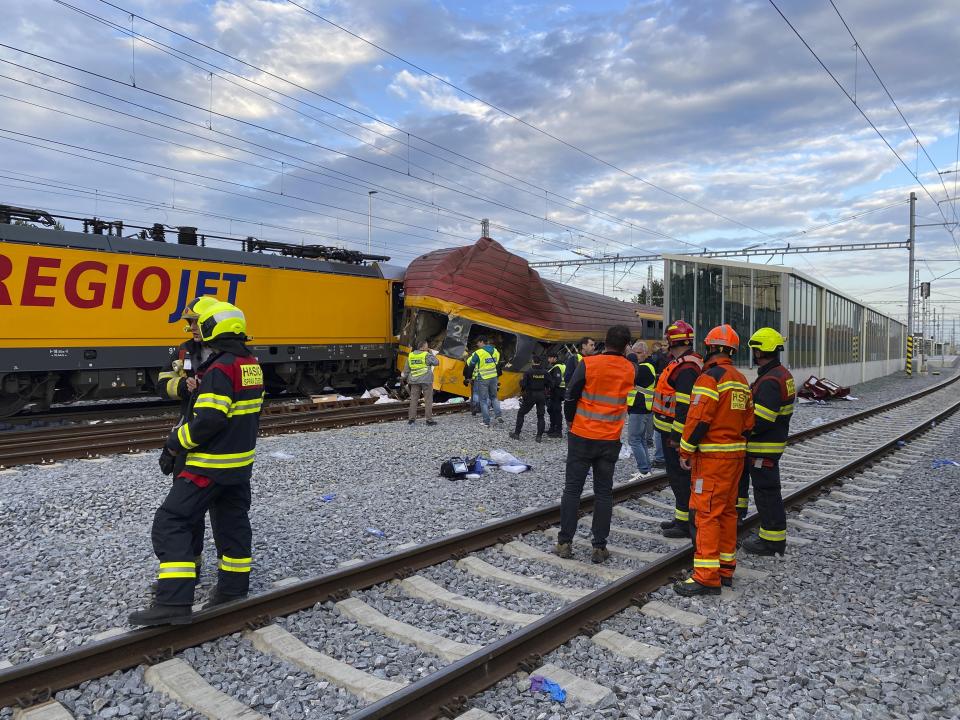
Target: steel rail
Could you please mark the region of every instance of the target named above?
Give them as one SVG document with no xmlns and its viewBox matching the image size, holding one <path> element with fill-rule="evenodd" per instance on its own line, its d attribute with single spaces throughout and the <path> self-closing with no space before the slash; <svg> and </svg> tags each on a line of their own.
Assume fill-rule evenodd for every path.
<svg viewBox="0 0 960 720">
<path fill-rule="evenodd" d="M 479 693 L 524 667 L 534 668 L 541 664 L 540 658 L 579 634 L 596 632 L 597 624 L 633 604 L 643 604 L 647 593 L 662 586 L 671 576 L 689 566 L 693 557 L 693 546 L 673 551 L 662 558 L 518 630 L 511 634 L 351 715 L 349 720 L 430 720 L 460 713 L 468 696 Z M 866 465 L 895 447 L 900 442 L 926 430 L 934 423 L 960 410 L 960 399 L 946 408 L 936 412 L 905 432 L 867 452 L 841 467 L 807 484 L 783 498 L 787 508 L 800 504 L 819 492 L 828 484 Z M 759 524 L 759 515 L 755 512 L 749 515 L 741 527 L 741 533 Z"/>
<path fill-rule="evenodd" d="M 242 630 L 266 625 L 274 618 L 309 608 L 319 602 L 343 598 L 352 591 L 362 590 L 383 582 L 407 576 L 418 570 L 503 542 L 517 535 L 550 527 L 560 520 L 560 505 L 548 506 L 378 558 L 368 562 L 264 593 L 197 614 L 190 625 L 166 626 L 133 631 L 107 640 L 86 644 L 76 649 L 26 662 L 0 672 L 0 707 L 14 704 L 25 706 L 48 699 L 55 692 L 144 662 L 153 663 L 171 657 L 175 652 Z M 916 393 L 792 435 L 788 441 L 792 444 L 888 410 L 909 400 L 915 400 L 957 382 L 960 375 L 955 376 Z M 615 502 L 658 489 L 667 482 L 666 474 L 661 473 L 653 477 L 615 486 L 613 492 Z M 674 572 L 665 565 L 672 554 L 647 567 L 652 577 L 665 578 Z M 582 497 L 580 511 L 585 514 L 594 508 L 594 495 L 588 492 Z M 589 596 L 603 602 L 603 607 L 613 607 L 625 597 L 602 600 L 605 589 Z M 431 676 L 409 687 L 421 687 Z M 752 515 L 747 520 L 748 526 L 757 519 Z M 450 667 L 463 668 L 463 660 Z M 445 407 L 462 409 L 466 404 Z"/>
</svg>

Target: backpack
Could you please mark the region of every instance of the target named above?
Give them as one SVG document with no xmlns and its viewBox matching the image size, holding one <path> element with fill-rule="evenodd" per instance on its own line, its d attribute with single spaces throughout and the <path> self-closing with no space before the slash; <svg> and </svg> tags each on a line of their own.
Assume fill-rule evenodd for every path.
<svg viewBox="0 0 960 720">
<path fill-rule="evenodd" d="M 441 464 L 440 473 L 441 476 L 452 480 L 461 479 L 470 471 L 471 463 L 459 456 L 453 457 L 445 461 Z"/>
</svg>

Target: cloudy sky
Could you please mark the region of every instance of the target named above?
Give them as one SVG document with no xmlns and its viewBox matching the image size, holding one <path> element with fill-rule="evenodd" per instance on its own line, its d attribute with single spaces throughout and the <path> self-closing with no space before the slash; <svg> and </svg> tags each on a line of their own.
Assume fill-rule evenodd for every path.
<svg viewBox="0 0 960 720">
<path fill-rule="evenodd" d="M 960 109 L 960 9 L 955 0 L 925 0 L 907 9 L 895 0 L 833 0 L 795 0 L 775 0 L 781 11 L 844 88 L 839 87 L 768 0 L 722 0 L 447 3 L 431 0 L 216 0 L 6 0 L 0 42 L 0 202 L 148 224 L 195 225 L 211 233 L 366 248 L 370 220 L 373 250 L 403 265 L 427 250 L 475 241 L 481 217 L 491 219 L 493 237 L 533 261 L 713 249 L 906 239 L 909 192 L 918 194 L 918 266 L 950 316 L 960 314 L 960 247 L 943 223 L 957 218 L 951 199 L 955 195 Z M 901 316 L 905 313 L 906 251 L 789 256 L 786 263 Z M 647 264 L 578 270 L 569 282 L 626 298 L 646 280 Z"/>
</svg>

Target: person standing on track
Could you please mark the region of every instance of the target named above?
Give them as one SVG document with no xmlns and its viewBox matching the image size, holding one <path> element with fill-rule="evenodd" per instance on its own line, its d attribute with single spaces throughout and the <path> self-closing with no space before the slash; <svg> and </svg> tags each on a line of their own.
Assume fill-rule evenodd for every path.
<svg viewBox="0 0 960 720">
<path fill-rule="evenodd" d="M 203 343 L 214 352 L 196 371 L 200 381 L 188 422 L 175 429 L 168 438 L 159 460 L 163 474 L 170 474 L 178 463 L 177 456 L 185 454 L 184 466 L 154 518 L 151 539 L 160 564 L 155 602 L 148 608 L 131 613 L 128 621 L 135 626 L 190 623 L 196 580 L 192 532 L 209 508 L 217 548 L 220 556 L 218 582 L 204 609 L 247 596 L 251 566 L 250 485 L 264 391 L 263 372 L 247 345 L 246 324 L 242 310 L 228 303 L 218 302 L 203 311 L 197 320 Z"/>
<path fill-rule="evenodd" d="M 533 360 L 533 365 L 525 371 L 520 381 L 520 387 L 522 392 L 521 405 L 517 415 L 515 429 L 509 436 L 514 439 L 519 440 L 525 416 L 535 405 L 537 413 L 537 434 L 535 439 L 537 443 L 541 443 L 545 428 L 545 416 L 546 393 L 551 390 L 550 376 L 543 366 L 541 357 L 537 356 Z"/>
<path fill-rule="evenodd" d="M 654 450 L 654 455 L 651 462 L 652 467 L 657 468 L 665 468 L 665 460 L 661 433 L 657 432 L 652 421 L 648 428 L 648 446 L 652 438 Z M 648 360 L 654 367 L 656 377 L 658 378 L 667 365 L 669 361 L 668 355 L 664 352 L 660 343 L 653 343 L 653 352 L 648 356 Z"/>
<path fill-rule="evenodd" d="M 211 354 L 213 350 L 203 345 L 199 327 L 197 321 L 203 311 L 219 301 L 210 295 L 196 298 L 188 303 L 180 318 L 187 322 L 186 329 L 192 337 L 180 344 L 171 360 L 171 370 L 159 373 L 159 378 L 163 388 L 163 395 L 169 399 L 180 400 L 180 417 L 174 430 L 188 422 L 194 394 L 199 383 L 195 372 Z M 192 531 L 193 539 L 193 551 L 198 581 L 200 576 L 205 528 L 204 516 L 201 515 Z M 185 456 L 181 455 L 174 467 L 173 474 L 175 478 L 183 468 Z"/>
<path fill-rule="evenodd" d="M 680 319 L 669 326 L 665 334 L 672 360 L 660 375 L 655 390 L 652 410 L 654 414 L 654 427 L 661 437 L 667 473 L 675 499 L 674 519 L 660 524 L 664 537 L 681 538 L 690 536 L 689 522 L 690 471 L 680 465 L 679 454 L 680 441 L 690 403 L 690 392 L 703 366 L 703 359 L 692 350 L 694 332 L 692 326 Z"/>
<path fill-rule="evenodd" d="M 787 534 L 786 516 L 781 491 L 779 461 L 785 449 L 795 400 L 795 384 L 793 376 L 780 362 L 780 352 L 784 347 L 785 339 L 775 329 L 767 327 L 756 331 L 748 341 L 758 370 L 757 378 L 751 386 L 754 406 L 755 424 L 747 443 L 747 459 L 740 484 L 737 502 L 738 514 L 745 516 L 747 511 L 749 485 L 752 478 L 755 504 L 760 518 L 759 533 L 742 542 L 742 549 L 753 554 L 764 555 L 784 554 Z"/>
<path fill-rule="evenodd" d="M 479 391 L 478 385 L 479 373 L 479 364 L 470 365 L 469 361 L 472 356 L 467 346 L 464 351 L 463 384 L 470 388 L 470 401 L 471 415 L 475 417 L 476 415 L 480 414 Z M 483 341 L 481 340 L 476 343 L 476 349 L 479 350 L 483 345 Z"/>
<path fill-rule="evenodd" d="M 674 585 L 675 592 L 681 596 L 720 595 L 722 585 L 731 586 L 736 564 L 737 521 L 736 500 L 746 452 L 746 439 L 755 422 L 750 388 L 741 372 L 734 367 L 732 358 L 739 346 L 739 337 L 730 325 L 722 325 L 711 330 L 705 338 L 706 358 L 704 369 L 692 388 L 690 409 L 685 420 L 679 452 L 682 468 L 691 473 L 690 524 L 694 548 L 693 576 Z"/>
<path fill-rule="evenodd" d="M 564 381 L 565 365 L 558 363 L 558 354 L 554 351 L 550 351 L 547 355 L 547 361 L 549 379 L 547 401 L 547 412 L 549 420 L 549 426 L 546 433 L 548 438 L 562 439 L 563 428 L 562 409 L 566 385 Z"/>
<path fill-rule="evenodd" d="M 468 367 L 475 369 L 477 376 L 478 398 L 484 425 L 489 428 L 492 422 L 491 409 L 497 422 L 503 424 L 502 413 L 498 397 L 500 368 L 500 352 L 485 339 L 481 339 L 479 348 L 471 355 L 467 362 Z"/>
<path fill-rule="evenodd" d="M 585 356 L 567 384 L 565 415 L 572 423 L 568 436 L 565 484 L 561 504 L 561 525 L 555 550 L 558 557 L 567 558 L 572 557 L 572 542 L 577 528 L 580 499 L 588 472 L 592 469 L 595 498 L 592 526 L 592 562 L 602 563 L 610 556 L 606 544 L 611 522 L 613 477 L 621 446 L 620 438 L 627 415 L 628 394 L 638 382 L 636 366 L 623 356 L 630 341 L 630 331 L 626 326 L 618 325 L 607 330 L 604 354 Z"/>
<path fill-rule="evenodd" d="M 432 367 L 440 365 L 434 351 L 430 351 L 428 341 L 424 340 L 418 344 L 416 351 L 412 351 L 408 354 L 407 363 L 401 374 L 401 379 L 408 383 L 409 393 L 409 400 L 408 423 L 412 425 L 416 422 L 417 410 L 421 393 L 424 399 L 425 411 L 425 424 L 431 426 L 438 424 L 432 418 L 433 384 L 434 379 Z"/>
<path fill-rule="evenodd" d="M 637 341 L 632 347 L 627 359 L 636 364 L 638 369 L 638 383 L 630 392 L 628 399 L 628 440 L 636 462 L 638 472 L 633 476 L 633 480 L 646 478 L 653 474 L 647 450 L 647 430 L 652 424 L 652 412 L 653 396 L 657 378 L 653 365 L 647 361 L 646 344 L 642 341 Z"/>
</svg>

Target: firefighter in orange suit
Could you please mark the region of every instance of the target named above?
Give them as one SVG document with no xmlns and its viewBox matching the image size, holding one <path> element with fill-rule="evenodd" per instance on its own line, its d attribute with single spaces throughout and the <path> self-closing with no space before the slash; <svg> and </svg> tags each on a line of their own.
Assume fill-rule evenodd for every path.
<svg viewBox="0 0 960 720">
<path fill-rule="evenodd" d="M 710 331 L 705 338 L 706 358 L 704 369 L 692 388 L 690 409 L 687 415 L 680 446 L 681 464 L 691 470 L 690 512 L 692 537 L 694 545 L 694 569 L 692 578 L 674 585 L 674 591 L 683 596 L 714 595 L 721 593 L 721 584 L 731 586 L 736 563 L 737 519 L 736 500 L 746 452 L 746 438 L 755 423 L 751 391 L 744 376 L 734 367 L 732 357 L 739 346 L 739 337 L 730 325 L 722 325 Z"/>
<path fill-rule="evenodd" d="M 681 436 L 688 411 L 692 387 L 703 366 L 703 359 L 692 350 L 694 332 L 692 326 L 681 319 L 672 323 L 665 332 L 671 361 L 661 373 L 655 388 L 652 410 L 654 427 L 661 437 L 666 469 L 675 499 L 674 518 L 661 524 L 663 536 L 677 538 L 689 536 L 689 514 L 690 472 L 681 466 L 678 452 Z"/>
</svg>

